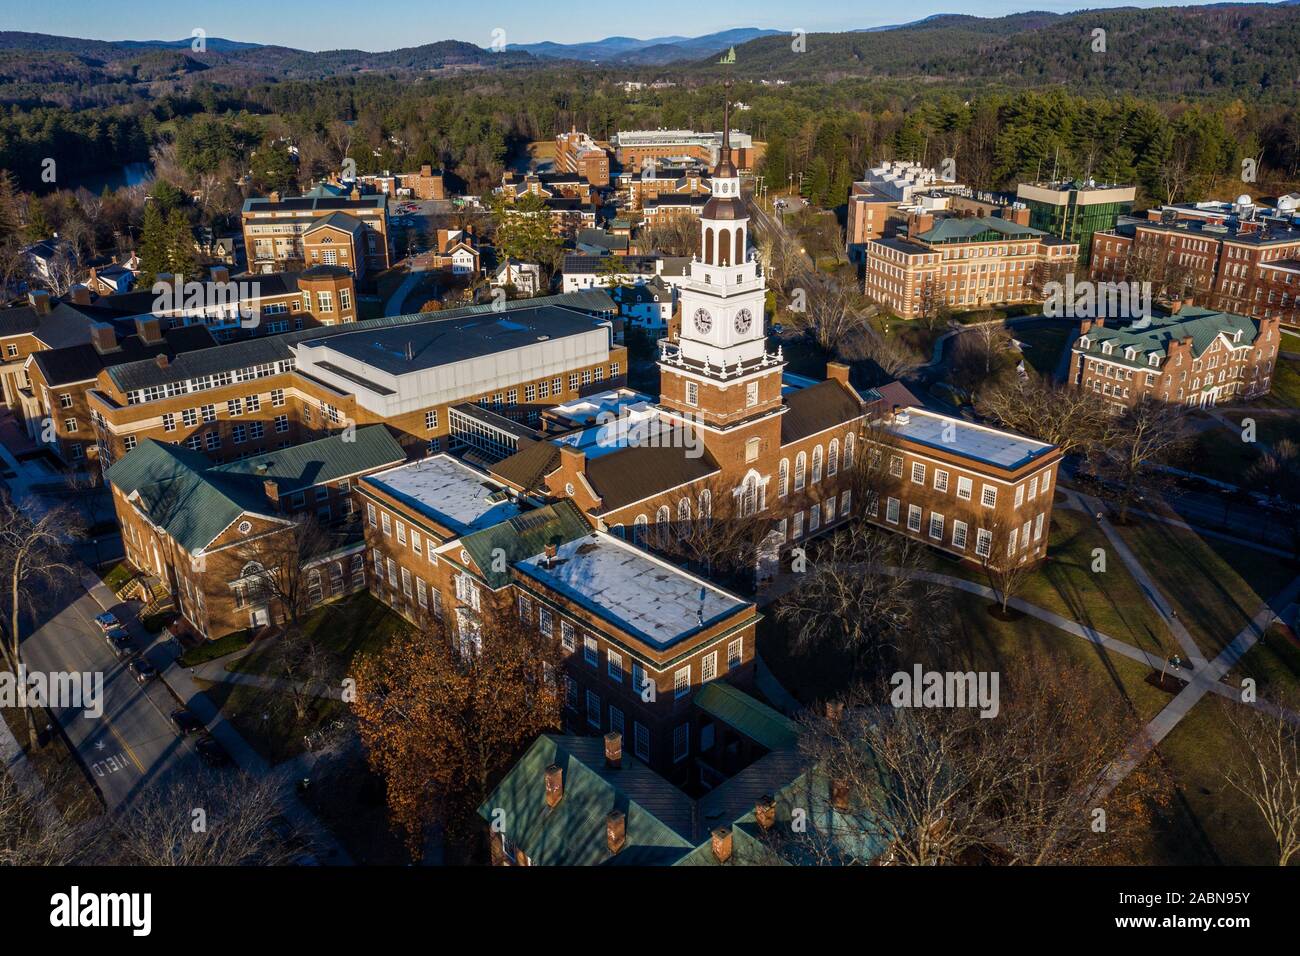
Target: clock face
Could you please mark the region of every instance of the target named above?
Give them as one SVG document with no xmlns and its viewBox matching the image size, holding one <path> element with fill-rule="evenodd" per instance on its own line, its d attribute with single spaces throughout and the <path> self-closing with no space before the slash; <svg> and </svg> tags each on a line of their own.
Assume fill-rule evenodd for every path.
<svg viewBox="0 0 1300 956">
<path fill-rule="evenodd" d="M 749 331 L 753 322 L 753 316 L 750 310 L 746 308 L 741 308 L 734 317 L 734 325 L 736 332 L 743 335 Z"/>
<path fill-rule="evenodd" d="M 698 308 L 694 314 L 694 324 L 697 331 L 702 334 L 706 334 L 711 330 L 712 324 L 712 317 L 706 308 Z"/>
</svg>

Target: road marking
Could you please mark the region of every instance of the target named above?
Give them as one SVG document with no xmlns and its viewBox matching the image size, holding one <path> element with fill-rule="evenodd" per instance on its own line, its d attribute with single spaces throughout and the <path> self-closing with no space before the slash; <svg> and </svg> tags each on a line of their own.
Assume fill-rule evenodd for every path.
<svg viewBox="0 0 1300 956">
<path fill-rule="evenodd" d="M 140 773 L 144 774 L 144 767 L 130 746 L 107 718 L 104 718 L 105 725 L 122 746 Z"/>
</svg>

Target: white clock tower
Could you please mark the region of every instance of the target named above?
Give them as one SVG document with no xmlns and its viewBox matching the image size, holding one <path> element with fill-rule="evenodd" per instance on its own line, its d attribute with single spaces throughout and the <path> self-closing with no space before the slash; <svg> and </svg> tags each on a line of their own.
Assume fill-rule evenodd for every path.
<svg viewBox="0 0 1300 956">
<path fill-rule="evenodd" d="M 724 134 L 719 160 L 712 174 L 711 197 L 701 212 L 701 247 L 691 264 L 688 279 L 681 286 L 681 329 L 678 343 L 661 342 L 661 406 L 689 413 L 715 425 L 738 424 L 756 415 L 769 414 L 780 405 L 782 356 L 767 351 L 764 312 L 766 285 L 758 260 L 749 247 L 749 218 L 741 192 L 739 175 L 730 158 L 729 104 L 724 107 Z"/>
</svg>

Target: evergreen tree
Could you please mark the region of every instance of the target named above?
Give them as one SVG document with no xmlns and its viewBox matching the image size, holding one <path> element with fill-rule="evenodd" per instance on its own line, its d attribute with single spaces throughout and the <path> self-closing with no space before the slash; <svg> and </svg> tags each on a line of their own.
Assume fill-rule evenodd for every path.
<svg viewBox="0 0 1300 956">
<path fill-rule="evenodd" d="M 147 289 L 152 286 L 158 274 L 170 271 L 170 266 L 167 236 L 167 227 L 162 211 L 156 203 L 150 201 L 146 203 L 138 252 L 140 260 L 140 271 L 136 287 L 142 289 Z"/>
<path fill-rule="evenodd" d="M 194 238 L 189 220 L 182 209 L 176 208 L 171 211 L 167 218 L 165 234 L 169 270 L 173 275 L 193 279 L 197 270 L 197 256 L 194 247 Z"/>
</svg>

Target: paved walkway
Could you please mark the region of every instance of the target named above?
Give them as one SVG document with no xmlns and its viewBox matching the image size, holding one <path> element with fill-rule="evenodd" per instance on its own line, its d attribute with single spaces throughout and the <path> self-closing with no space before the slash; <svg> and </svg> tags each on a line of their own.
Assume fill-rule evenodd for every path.
<svg viewBox="0 0 1300 956">
<path fill-rule="evenodd" d="M 312 844 L 321 850 L 323 858 L 331 864 L 350 865 L 351 861 L 345 849 L 302 801 L 297 793 L 296 784 L 300 778 L 294 760 L 275 769 L 251 746 L 197 685 L 187 669 L 173 661 L 162 672 L 163 679 L 186 708 L 202 720 L 213 737 L 217 739 L 243 771 L 259 778 L 270 776 L 278 779 L 284 815 L 310 837 Z"/>
<path fill-rule="evenodd" d="M 1206 659 L 1190 633 L 1178 618 L 1176 613 L 1146 570 L 1105 516 L 1106 506 L 1098 499 L 1072 489 L 1062 489 L 1068 500 L 1073 497 L 1081 510 L 1096 515 L 1097 524 L 1141 588 L 1148 601 L 1164 621 L 1194 668 L 1201 669 L 1207 664 Z"/>
<path fill-rule="evenodd" d="M 404 305 L 406 297 L 419 283 L 426 273 L 420 272 L 411 272 L 407 276 L 392 294 L 386 304 L 384 313 L 386 317 L 397 316 L 405 314 Z"/>
</svg>

